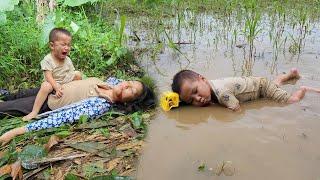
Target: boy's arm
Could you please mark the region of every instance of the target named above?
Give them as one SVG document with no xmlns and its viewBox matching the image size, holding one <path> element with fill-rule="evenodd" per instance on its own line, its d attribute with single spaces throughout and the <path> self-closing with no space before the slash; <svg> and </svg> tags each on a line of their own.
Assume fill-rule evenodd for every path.
<svg viewBox="0 0 320 180">
<path fill-rule="evenodd" d="M 238 99 L 231 93 L 224 93 L 221 97 L 220 101 L 222 105 L 223 105 L 229 109 L 233 110 L 234 111 L 238 111 L 240 108 L 240 104 Z"/>
<path fill-rule="evenodd" d="M 52 72 L 48 70 L 46 70 L 45 69 L 44 74 L 46 81 L 50 83 L 55 91 L 56 91 L 56 95 L 58 98 L 62 97 L 63 94 L 61 86 L 57 83 L 56 82 L 53 77 Z"/>
<path fill-rule="evenodd" d="M 45 69 L 44 74 L 46 81 L 50 83 L 55 91 L 57 91 L 59 88 L 59 86 L 54 79 L 51 71 L 47 70 L 46 71 Z"/>
</svg>

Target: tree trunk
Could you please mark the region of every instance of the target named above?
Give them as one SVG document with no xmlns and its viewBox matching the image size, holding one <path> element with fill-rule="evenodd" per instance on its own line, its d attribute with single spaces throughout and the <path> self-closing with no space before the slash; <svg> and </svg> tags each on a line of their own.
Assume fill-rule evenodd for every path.
<svg viewBox="0 0 320 180">
<path fill-rule="evenodd" d="M 36 0 L 37 12 L 36 20 L 39 25 L 43 23 L 47 14 L 49 13 L 47 12 L 53 12 L 56 6 L 56 1 L 54 0 Z"/>
</svg>

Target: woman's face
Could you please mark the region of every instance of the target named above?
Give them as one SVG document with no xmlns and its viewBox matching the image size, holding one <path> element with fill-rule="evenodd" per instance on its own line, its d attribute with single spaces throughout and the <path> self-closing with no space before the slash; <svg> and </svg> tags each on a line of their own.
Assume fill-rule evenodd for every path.
<svg viewBox="0 0 320 180">
<path fill-rule="evenodd" d="M 141 82 L 137 81 L 124 81 L 120 83 L 113 87 L 113 97 L 115 98 L 115 102 L 129 102 L 134 100 L 142 94 L 143 90 L 143 86 Z"/>
</svg>

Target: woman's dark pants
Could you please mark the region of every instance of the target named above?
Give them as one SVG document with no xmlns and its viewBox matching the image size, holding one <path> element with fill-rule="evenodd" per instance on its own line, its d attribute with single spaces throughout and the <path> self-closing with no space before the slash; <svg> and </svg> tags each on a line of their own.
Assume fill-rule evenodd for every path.
<svg viewBox="0 0 320 180">
<path fill-rule="evenodd" d="M 37 93 L 38 93 L 40 88 L 35 88 L 33 89 L 23 90 L 19 91 L 16 93 L 11 95 L 7 95 L 3 98 L 4 102 L 0 102 L 0 118 L 3 118 L 8 115 L 15 116 L 23 116 L 30 113 L 32 111 L 33 105 L 35 101 Z M 50 111 L 50 109 L 47 104 L 47 98 L 46 100 L 41 108 L 39 113 Z"/>
</svg>

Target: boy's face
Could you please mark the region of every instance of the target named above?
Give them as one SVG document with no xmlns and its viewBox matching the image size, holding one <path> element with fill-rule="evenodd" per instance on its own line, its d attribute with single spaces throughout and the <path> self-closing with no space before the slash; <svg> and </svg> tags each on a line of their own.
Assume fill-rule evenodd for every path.
<svg viewBox="0 0 320 180">
<path fill-rule="evenodd" d="M 52 55 L 57 59 L 62 61 L 65 60 L 65 59 L 69 53 L 71 49 L 71 37 L 65 34 L 61 33 L 57 33 L 57 40 L 53 42 L 50 42 L 50 47 Z"/>
<path fill-rule="evenodd" d="M 184 80 L 182 84 L 181 89 L 180 96 L 181 100 L 189 104 L 191 104 L 195 106 L 205 106 L 211 103 L 211 92 L 212 90 L 210 85 L 206 79 L 200 75 L 196 78 L 198 79 L 193 81 L 191 80 Z"/>
</svg>

